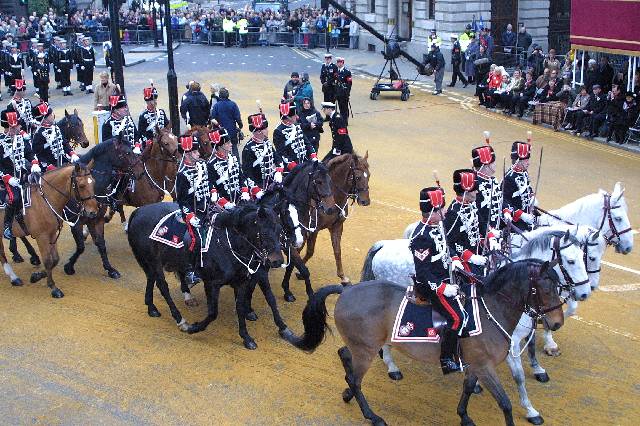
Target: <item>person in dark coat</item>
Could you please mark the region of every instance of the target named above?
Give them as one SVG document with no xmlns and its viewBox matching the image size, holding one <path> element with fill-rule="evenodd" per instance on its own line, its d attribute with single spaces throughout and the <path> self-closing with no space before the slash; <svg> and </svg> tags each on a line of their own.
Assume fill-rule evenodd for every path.
<svg viewBox="0 0 640 426">
<path fill-rule="evenodd" d="M 518 118 L 522 118 L 524 111 L 529 107 L 529 101 L 533 100 L 536 94 L 537 87 L 533 78 L 533 73 L 530 69 L 528 72 L 527 70 L 525 81 L 522 92 L 521 92 L 517 101 L 514 101 L 514 105 L 517 105 L 518 111 Z"/>
<path fill-rule="evenodd" d="M 328 102 L 322 102 L 322 112 L 329 123 L 332 135 L 332 148 L 323 159 L 323 162 L 326 163 L 333 158 L 340 155 L 348 153 L 353 153 L 353 147 L 349 136 L 347 127 L 345 122 L 341 115 L 337 113 L 335 104 Z"/>
<path fill-rule="evenodd" d="M 618 144 L 623 144 L 627 133 L 630 127 L 634 126 L 638 119 L 639 111 L 639 107 L 634 92 L 628 91 L 625 96 L 625 100 L 622 106 L 622 112 L 614 127 L 615 139 Z"/>
<path fill-rule="evenodd" d="M 183 100 L 180 109 L 180 113 L 183 119 L 191 126 L 206 126 L 209 119 L 209 102 L 205 95 L 201 91 L 200 84 L 196 82 L 191 84 L 189 92 Z"/>
<path fill-rule="evenodd" d="M 302 102 L 302 109 L 299 115 L 299 119 L 301 127 L 305 136 L 313 146 L 317 153 L 319 149 L 320 135 L 323 131 L 323 119 L 321 114 L 315 108 L 311 99 L 305 98 Z"/>
<path fill-rule="evenodd" d="M 601 77 L 601 83 L 603 92 L 608 92 L 611 88 L 612 83 L 614 76 L 614 71 L 613 67 L 609 64 L 609 58 L 606 56 L 602 56 L 600 59 L 599 70 Z"/>
<path fill-rule="evenodd" d="M 602 88 L 602 75 L 599 70 L 595 59 L 589 59 L 588 64 L 588 68 L 585 74 L 584 79 L 584 85 L 586 86 L 589 93 L 592 93 L 593 86 L 597 84 Z"/>
<path fill-rule="evenodd" d="M 240 140 L 239 136 L 243 127 L 240 111 L 236 103 L 229 99 L 229 90 L 223 87 L 218 91 L 218 100 L 211 108 L 210 115 L 210 119 L 218 124 L 225 129 L 232 143 L 232 150 L 233 154 L 236 158 L 240 158 L 238 148 L 239 140 Z"/>
<path fill-rule="evenodd" d="M 435 91 L 431 94 L 438 95 L 442 93 L 442 82 L 444 77 L 445 63 L 444 57 L 441 52 L 439 48 L 436 44 L 432 44 L 430 52 L 427 56 L 425 61 L 425 65 L 429 64 L 433 67 L 434 71 Z"/>
<path fill-rule="evenodd" d="M 543 74 L 544 66 L 544 56 L 542 52 L 542 48 L 536 44 L 532 53 L 528 58 L 527 63 L 528 67 L 532 69 L 535 78 Z"/>
<path fill-rule="evenodd" d="M 593 126 L 598 126 L 598 128 L 603 124 L 606 118 L 606 110 L 607 102 L 606 95 L 603 93 L 599 84 L 594 84 L 588 106 L 585 110 L 577 111 L 576 114 L 576 124 L 575 133 L 582 133 L 583 136 L 591 136 L 593 131 Z M 595 117 L 596 122 L 593 121 Z"/>
<path fill-rule="evenodd" d="M 451 56 L 452 66 L 453 70 L 452 75 L 452 80 L 448 87 L 454 87 L 457 81 L 458 77 L 463 84 L 463 88 L 467 87 L 468 83 L 461 71 L 460 68 L 462 62 L 462 58 L 463 54 L 461 51 L 461 47 L 459 41 L 457 40 L 457 36 L 453 35 L 452 37 L 453 45 Z"/>
</svg>

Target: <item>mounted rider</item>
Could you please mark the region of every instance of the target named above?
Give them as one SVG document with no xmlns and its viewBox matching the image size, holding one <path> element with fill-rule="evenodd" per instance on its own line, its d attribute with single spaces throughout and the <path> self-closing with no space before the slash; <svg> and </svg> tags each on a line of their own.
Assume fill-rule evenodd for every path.
<svg viewBox="0 0 640 426">
<path fill-rule="evenodd" d="M 26 182 L 28 173 L 41 173 L 41 168 L 31 149 L 30 137 L 27 132 L 21 129 L 21 122 L 19 114 L 10 103 L 7 108 L 0 113 L 0 121 L 5 130 L 0 136 L 0 170 L 4 184 L 3 197 L 6 205 L 5 210 L 3 236 L 7 239 L 13 239 L 12 226 L 14 216 L 22 207 L 22 184 Z"/>
<path fill-rule="evenodd" d="M 207 164 L 200 157 L 199 151 L 200 143 L 197 134 L 181 136 L 179 140 L 179 150 L 183 156 L 176 178 L 176 201 L 180 209 L 183 221 L 187 224 L 187 232 L 191 241 L 188 245 L 185 238 L 185 247 L 192 259 L 196 252 L 197 239 L 196 234 L 200 235 L 200 228 L 205 222 L 210 195 L 210 189 L 207 168 Z M 201 280 L 194 274 L 193 261 L 185 265 L 185 277 L 190 288 Z M 202 237 L 199 241 L 202 245 Z"/>
<path fill-rule="evenodd" d="M 109 102 L 111 109 L 111 115 L 103 125 L 102 130 L 102 139 L 107 140 L 122 134 L 122 139 L 130 145 L 135 154 L 141 154 L 143 147 L 140 141 L 141 139 L 139 133 L 131 116 L 129 110 L 125 94 L 120 93 L 109 96 Z"/>
<path fill-rule="evenodd" d="M 146 108 L 139 116 L 138 125 L 138 129 L 144 140 L 148 141 L 153 140 L 156 135 L 158 129 L 165 128 L 169 123 L 169 119 L 167 113 L 162 109 L 157 107 L 158 92 L 151 81 L 150 86 L 143 89 L 143 94 L 146 104 Z"/>
<path fill-rule="evenodd" d="M 225 208 L 230 209 L 241 201 L 249 201 L 252 195 L 255 199 L 262 198 L 263 192 L 260 187 L 255 185 L 250 179 L 245 178 L 240 165 L 239 160 L 232 152 L 233 146 L 227 131 L 224 128 L 220 127 L 209 132 L 208 136 L 215 149 L 214 153 L 207 162 L 208 177 L 211 187 L 211 201 L 220 203 Z"/>
<path fill-rule="evenodd" d="M 490 135 L 488 131 L 484 131 L 485 145 L 473 148 L 471 152 L 473 167 L 475 172 L 478 186 L 478 193 L 476 197 L 476 204 L 478 213 L 480 237 L 485 239 L 485 248 L 492 250 L 496 250 L 500 248 L 495 237 L 498 233 L 502 211 L 502 189 L 498 180 L 495 176 L 496 168 L 496 157 L 494 149 L 490 144 Z M 490 234 L 492 238 L 487 238 Z"/>
<path fill-rule="evenodd" d="M 532 213 L 535 202 L 535 195 L 530 183 L 528 171 L 531 153 L 531 146 L 530 142 L 515 141 L 512 145 L 511 153 L 512 165 L 504 177 L 503 208 L 503 213 L 504 217 L 507 222 L 513 222 L 514 226 L 523 231 L 528 231 L 532 229 L 535 221 L 535 217 Z"/>
<path fill-rule="evenodd" d="M 434 308 L 447 319 L 447 325 L 442 331 L 441 353 L 440 360 L 443 374 L 462 371 L 462 364 L 455 361 L 458 335 L 461 330 L 463 316 L 461 303 L 457 297 L 458 293 L 458 286 L 450 283 L 450 271 L 451 260 L 447 246 L 447 240 L 443 226 L 445 200 L 443 188 L 437 187 L 429 187 L 420 190 L 420 209 L 422 213 L 422 219 L 412 233 L 410 241 L 410 249 L 412 253 L 416 272 L 415 279 L 414 291 L 418 299 L 429 300 Z"/>
<path fill-rule="evenodd" d="M 271 143 L 268 139 L 268 122 L 265 115 L 262 112 L 248 116 L 249 129 L 252 134 L 251 138 L 244 147 L 242 154 L 242 167 L 245 177 L 251 180 L 256 185 L 261 188 L 267 189 L 273 183 L 277 184 L 282 183 L 282 174 L 284 170 L 282 159 Z"/>
<path fill-rule="evenodd" d="M 13 107 L 19 114 L 23 123 L 23 130 L 30 134 L 36 128 L 38 123 L 33 119 L 32 112 L 33 105 L 29 99 L 25 96 L 27 87 L 24 79 L 16 79 L 11 86 L 14 94 L 11 100 L 11 103 Z"/>
<path fill-rule="evenodd" d="M 297 114 L 295 102 L 285 102 L 279 104 L 279 110 L 281 118 L 281 123 L 276 128 L 273 133 L 273 141 L 277 152 L 282 158 L 287 167 L 292 169 L 296 165 L 311 160 L 317 161 L 317 154 L 310 141 L 306 138 L 300 125 L 297 121 Z"/>
<path fill-rule="evenodd" d="M 332 137 L 332 148 L 325 156 L 322 161 L 326 163 L 333 158 L 342 154 L 353 153 L 353 148 L 348 131 L 346 122 L 340 114 L 336 112 L 336 105 L 331 102 L 322 102 L 322 112 L 329 123 Z"/>
<path fill-rule="evenodd" d="M 52 108 L 46 102 L 42 102 L 32 109 L 32 114 L 35 120 L 39 122 L 40 126 L 36 131 L 32 139 L 32 149 L 34 154 L 40 162 L 41 166 L 47 170 L 53 170 L 70 162 L 75 162 L 79 160 L 78 156 L 72 149 L 68 140 L 65 139 L 59 127 L 55 121 L 55 115 Z"/>
</svg>

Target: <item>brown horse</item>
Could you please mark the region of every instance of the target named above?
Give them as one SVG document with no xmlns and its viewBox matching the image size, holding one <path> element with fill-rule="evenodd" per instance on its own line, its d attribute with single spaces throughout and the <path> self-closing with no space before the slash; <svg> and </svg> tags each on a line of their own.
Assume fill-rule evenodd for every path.
<svg viewBox="0 0 640 426">
<path fill-rule="evenodd" d="M 207 134 L 212 130 L 209 127 L 197 125 L 193 125 L 187 134 L 195 134 L 199 137 L 200 141 L 200 147 L 199 149 L 200 157 L 206 160 L 210 158 L 213 153 L 214 149 L 212 144 Z"/>
<path fill-rule="evenodd" d="M 317 237 L 320 230 L 328 229 L 331 235 L 331 240 L 336 264 L 337 274 L 342 283 L 350 283 L 349 278 L 344 274 L 341 256 L 341 242 L 343 227 L 349 212 L 349 202 L 368 207 L 370 203 L 369 192 L 369 181 L 370 175 L 367 150 L 363 158 L 355 154 L 346 154 L 336 157 L 329 161 L 327 165 L 331 179 L 333 194 L 336 209 L 331 212 L 315 210 L 307 212 L 306 217 L 300 217 L 300 224 L 308 224 L 306 241 L 307 247 L 303 260 L 305 264 L 314 254 Z M 283 281 L 283 289 L 288 290 L 289 284 L 287 279 L 286 285 Z"/>
<path fill-rule="evenodd" d="M 83 216 L 90 217 L 96 217 L 98 208 L 94 193 L 94 181 L 91 175 L 91 170 L 78 164 L 67 166 L 45 173 L 38 183 L 29 184 L 26 190 L 30 192 L 31 206 L 26 209 L 24 217 L 24 228 L 15 220 L 13 224 L 13 233 L 18 237 L 23 237 L 29 235 L 36 239 L 40 254 L 44 261 L 45 270 L 32 273 L 30 281 L 34 283 L 45 277 L 53 298 L 60 298 L 64 296 L 63 292 L 57 288 L 52 275 L 53 268 L 57 265 L 59 258 L 56 243 L 63 224 L 69 216 L 79 218 Z M 22 285 L 22 281 L 16 275 L 7 261 L 4 251 L 4 243 L 0 239 L 0 260 L 3 265 L 5 273 L 10 277 L 12 285 Z M 0 215 L 4 218 L 4 210 Z"/>
<path fill-rule="evenodd" d="M 504 413 L 506 425 L 514 425 L 511 403 L 498 378 L 496 367 L 504 361 L 510 349 L 511 336 L 523 313 L 527 313 L 535 320 L 542 319 L 551 330 L 558 330 L 564 323 L 562 304 L 558 295 L 559 279 L 553 268 L 554 264 L 533 259 L 528 259 L 507 264 L 486 278 L 483 285 L 478 284 L 480 295 L 480 319 L 483 331 L 480 335 L 461 339 L 460 343 L 464 359 L 470 365 L 466 368 L 463 390 L 457 411 L 463 426 L 470 426 L 474 424 L 467 412 L 468 402 L 479 380 L 491 393 Z M 364 416 L 376 425 L 384 425 L 385 421 L 371 410 L 361 388 L 363 379 L 373 360 L 382 346 L 389 343 L 399 307 L 407 288 L 388 281 L 377 280 L 364 282 L 354 286 L 333 285 L 319 289 L 309 301 L 303 312 L 304 334 L 301 338 L 288 339 L 298 348 L 307 351 L 313 351 L 324 339 L 327 312 L 325 302 L 326 297 L 331 294 L 342 293 L 335 304 L 334 315 L 336 326 L 346 346 L 338 350 L 346 374 L 345 379 L 348 385 L 342 395 L 344 402 L 349 402 L 354 396 Z M 423 343 L 395 343 L 394 347 L 418 361 L 421 365 L 428 364 L 439 365 L 440 348 L 439 344 Z"/>
</svg>

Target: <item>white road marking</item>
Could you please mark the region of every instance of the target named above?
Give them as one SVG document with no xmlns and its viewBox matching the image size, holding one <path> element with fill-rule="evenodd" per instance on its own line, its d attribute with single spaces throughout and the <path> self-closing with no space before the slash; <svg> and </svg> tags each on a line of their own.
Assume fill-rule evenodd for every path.
<svg viewBox="0 0 640 426">
<path fill-rule="evenodd" d="M 412 213 L 419 214 L 421 213 L 418 210 L 412 209 L 394 204 L 382 201 L 376 200 L 372 200 L 373 203 L 382 205 L 388 207 Z"/>
<path fill-rule="evenodd" d="M 631 273 L 638 275 L 640 275 L 640 271 L 635 269 L 630 268 L 606 261 L 602 260 L 601 263 L 608 266 Z"/>
<path fill-rule="evenodd" d="M 636 341 L 640 340 L 637 336 L 629 332 L 612 328 L 606 325 L 596 321 L 592 320 L 587 320 L 579 316 L 571 316 L 570 318 L 588 325 L 607 331 L 608 333 L 615 334 L 620 336 L 625 337 L 631 340 Z"/>
<path fill-rule="evenodd" d="M 611 292 L 624 292 L 640 290 L 640 283 L 632 283 L 630 284 L 626 284 L 614 286 L 602 286 L 598 287 L 598 291 Z"/>
<path fill-rule="evenodd" d="M 639 234 L 640 232 L 640 231 L 634 229 L 630 232 L 634 235 Z"/>
</svg>

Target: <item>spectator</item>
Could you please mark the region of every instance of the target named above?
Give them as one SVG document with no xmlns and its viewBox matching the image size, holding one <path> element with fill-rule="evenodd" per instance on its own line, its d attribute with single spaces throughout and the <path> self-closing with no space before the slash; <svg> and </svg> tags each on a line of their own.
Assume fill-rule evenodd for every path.
<svg viewBox="0 0 640 426">
<path fill-rule="evenodd" d="M 294 96 L 294 101 L 296 105 L 296 111 L 301 111 L 302 107 L 302 99 L 309 99 L 313 102 L 313 90 L 309 80 L 309 75 L 305 72 L 302 77 L 301 84 L 297 90 Z"/>
<path fill-rule="evenodd" d="M 536 79 L 536 85 L 537 89 L 544 89 L 550 80 L 551 74 L 549 69 L 544 69 L 543 73 Z"/>
<path fill-rule="evenodd" d="M 486 54 L 485 47 L 479 44 L 479 51 L 473 63 L 475 69 L 476 87 L 476 91 L 475 95 L 479 97 L 479 105 L 485 105 L 485 94 L 487 87 L 489 78 L 492 73 L 495 66 L 494 64 L 490 64 L 490 59 Z"/>
<path fill-rule="evenodd" d="M 571 132 L 578 135 L 584 133 L 584 136 L 591 136 L 589 130 L 592 124 L 592 118 L 596 115 L 604 115 L 606 111 L 607 101 L 606 96 L 602 93 L 600 84 L 594 84 L 592 88 L 592 94 L 590 95 L 589 106 L 583 111 L 576 111 L 575 129 Z M 604 122 L 604 116 L 601 123 Z"/>
<path fill-rule="evenodd" d="M 94 98 L 94 110 L 109 110 L 109 96 L 115 93 L 117 89 L 115 84 L 110 82 L 109 75 L 106 71 L 102 71 L 99 75 L 100 80 L 100 84 L 96 88 Z"/>
<path fill-rule="evenodd" d="M 576 120 L 579 110 L 583 113 L 586 111 L 589 106 L 590 96 L 588 93 L 586 86 L 582 85 L 580 88 L 578 96 L 575 99 L 571 107 L 568 107 L 565 119 L 565 123 L 564 130 L 573 130 L 576 126 Z"/>
<path fill-rule="evenodd" d="M 505 31 L 502 35 L 502 41 L 503 51 L 508 57 L 508 61 L 507 61 L 510 65 L 516 62 L 512 60 L 512 54 L 516 53 L 515 50 L 517 40 L 517 36 L 512 30 L 512 25 L 508 24 Z"/>
<path fill-rule="evenodd" d="M 607 96 L 607 109 L 606 130 L 606 141 L 610 142 L 614 132 L 614 126 L 616 122 L 618 122 L 623 112 L 623 105 L 625 101 L 625 97 L 622 93 L 619 85 L 613 85 L 612 89 Z"/>
<path fill-rule="evenodd" d="M 480 46 L 476 38 L 475 34 L 471 33 L 469 44 L 466 49 L 464 54 L 465 60 L 465 73 L 467 77 L 467 81 L 470 83 L 476 83 L 476 68 L 474 64 L 474 60 L 479 59 Z"/>
<path fill-rule="evenodd" d="M 508 115 L 512 115 L 515 111 L 516 103 L 520 96 L 524 88 L 525 81 L 522 77 L 521 72 L 518 68 L 513 72 L 513 76 L 511 80 L 504 93 L 501 94 L 500 98 L 500 102 L 504 108 L 503 112 Z"/>
<path fill-rule="evenodd" d="M 210 115 L 210 119 L 216 122 L 220 125 L 227 131 L 232 142 L 232 149 L 235 156 L 239 158 L 238 146 L 240 138 L 239 137 L 243 124 L 238 106 L 235 102 L 229 99 L 229 90 L 223 87 L 219 92 L 219 100 L 211 108 Z"/>
<path fill-rule="evenodd" d="M 533 101 L 535 97 L 537 89 L 535 82 L 533 79 L 533 73 L 530 69 L 526 74 L 525 81 L 522 92 L 519 97 L 517 101 L 518 114 L 518 118 L 522 118 L 524 112 L 529 106 L 529 102 Z"/>
<path fill-rule="evenodd" d="M 601 80 L 603 91 L 606 92 L 610 91 L 614 76 L 614 68 L 610 65 L 608 56 L 601 56 L 600 61 L 599 72 L 601 76 Z"/>
<path fill-rule="evenodd" d="M 487 108 L 495 108 L 495 102 L 496 90 L 500 90 L 502 87 L 506 88 L 508 81 L 504 81 L 503 75 L 507 74 L 503 67 L 497 65 L 489 75 L 487 89 L 485 95 L 485 102 L 484 106 Z M 508 74 L 506 78 L 508 79 Z"/>
<path fill-rule="evenodd" d="M 541 75 L 544 69 L 544 57 L 542 53 L 542 50 L 540 46 L 536 45 L 533 50 L 532 54 L 528 58 L 527 63 L 528 67 L 533 70 L 534 78 L 536 78 Z"/>
<path fill-rule="evenodd" d="M 206 126 L 209 116 L 209 102 L 206 97 L 201 91 L 200 83 L 194 81 L 190 86 L 189 91 L 183 98 L 180 108 L 180 113 L 183 119 L 191 126 Z"/>
<path fill-rule="evenodd" d="M 573 61 L 569 54 L 568 56 L 567 54 L 565 62 L 561 69 L 560 74 L 560 75 L 563 80 L 564 81 L 568 81 L 570 84 L 573 80 Z"/>
<path fill-rule="evenodd" d="M 495 108 L 504 94 L 508 91 L 510 83 L 510 79 L 508 74 L 504 69 L 503 67 L 499 67 L 501 70 L 501 78 L 496 87 L 489 90 L 490 98 L 488 108 Z"/>
<path fill-rule="evenodd" d="M 521 58 L 522 58 L 520 63 L 523 67 L 526 63 L 524 59 L 528 57 L 528 50 L 532 43 L 532 38 L 530 34 L 526 30 L 526 28 L 523 24 L 519 29 L 517 40 L 517 50 Z"/>
<path fill-rule="evenodd" d="M 587 90 L 591 93 L 594 85 L 602 86 L 602 76 L 600 72 L 597 67 L 596 59 L 589 59 L 588 64 L 588 68 L 585 74 L 584 80 L 584 84 L 587 88 Z"/>
<path fill-rule="evenodd" d="M 493 55 L 494 46 L 494 42 L 493 38 L 490 33 L 490 29 L 488 27 L 484 27 L 486 28 L 483 28 L 481 36 L 480 43 L 485 46 L 488 57 L 492 57 Z"/>
<path fill-rule="evenodd" d="M 294 98 L 300 86 L 299 72 L 295 71 L 291 73 L 291 78 L 286 84 L 284 88 L 282 98 L 286 100 Z"/>
<path fill-rule="evenodd" d="M 638 118 L 639 113 L 639 109 L 634 92 L 628 91 L 625 96 L 625 100 L 622 105 L 622 111 L 616 123 L 614 123 L 614 129 L 615 139 L 618 144 L 623 144 L 627 133 L 630 127 L 634 126 Z"/>
<path fill-rule="evenodd" d="M 306 138 L 310 141 L 316 152 L 319 150 L 320 134 L 323 133 L 323 120 L 322 116 L 315 108 L 312 99 L 304 98 L 302 101 L 302 108 L 299 113 L 299 118 L 301 127 Z"/>
<path fill-rule="evenodd" d="M 561 63 L 560 62 L 556 56 L 556 52 L 555 49 L 550 49 L 548 55 L 548 57 L 544 59 L 543 66 L 544 68 L 548 68 L 552 71 L 559 71 L 561 67 Z"/>
<path fill-rule="evenodd" d="M 350 42 L 349 45 L 350 49 L 358 49 L 358 45 L 360 29 L 360 25 L 355 21 L 351 21 L 349 25 L 349 38 Z"/>
</svg>

